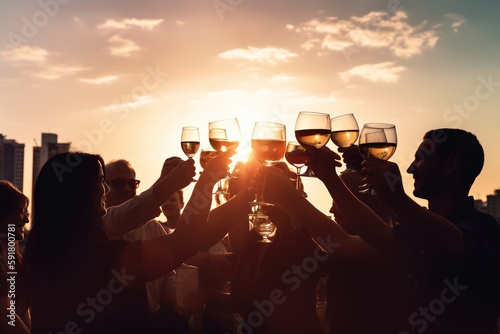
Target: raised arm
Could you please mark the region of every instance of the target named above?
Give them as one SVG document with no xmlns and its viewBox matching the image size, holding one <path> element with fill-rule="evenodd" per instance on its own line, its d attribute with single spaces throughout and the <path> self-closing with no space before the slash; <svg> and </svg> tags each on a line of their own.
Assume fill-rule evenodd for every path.
<svg viewBox="0 0 500 334">
<path fill-rule="evenodd" d="M 398 222 L 405 225 L 413 235 L 418 235 L 421 239 L 425 240 L 427 245 L 450 255 L 458 257 L 463 257 L 465 251 L 464 246 L 463 234 L 452 222 L 445 218 L 426 209 L 414 201 L 405 193 L 399 168 L 396 163 L 374 159 L 370 159 L 362 163 L 363 168 L 362 171 L 370 185 L 374 188 L 387 205 L 391 207 L 398 217 Z"/>
<path fill-rule="evenodd" d="M 392 232 L 389 226 L 368 206 L 355 196 L 347 186 L 343 182 L 336 173 L 335 168 L 340 165 L 338 161 L 339 156 L 325 147 L 320 150 L 315 151 L 310 155 L 309 163 L 318 177 L 325 185 L 336 204 L 340 209 L 342 213 L 344 221 L 351 226 L 364 241 L 370 245 L 379 249 L 391 249 L 394 241 Z"/>
<path fill-rule="evenodd" d="M 244 191 L 227 203 L 214 210 L 211 214 L 210 212 L 213 188 L 216 182 L 225 175 L 230 158 L 226 155 L 220 155 L 209 162 L 200 177 L 184 210 L 180 221 L 173 234 L 144 241 L 140 243 L 132 243 L 125 249 L 121 260 L 131 274 L 141 275 L 147 281 L 160 277 L 179 266 L 184 261 L 198 252 L 211 246 L 223 237 L 243 214 L 241 209 L 244 203 L 248 206 L 252 193 Z M 136 251 L 142 254 L 141 261 L 130 261 Z M 189 177 L 194 177 L 194 172 Z M 209 212 L 210 216 L 207 222 Z"/>
<path fill-rule="evenodd" d="M 104 226 L 111 239 L 115 239 L 128 232 L 136 229 L 156 217 L 161 213 L 160 206 L 176 191 L 185 187 L 190 183 L 195 170 L 194 161 L 190 159 L 183 161 L 179 158 L 172 157 L 165 161 L 161 175 L 157 181 L 147 190 L 127 201 L 119 205 L 109 207 L 103 219 Z"/>
<path fill-rule="evenodd" d="M 274 168 L 268 168 L 266 177 L 265 196 L 266 200 L 281 204 L 291 215 L 299 228 L 304 228 L 319 246 L 325 251 L 331 255 L 332 260 L 343 261 L 353 261 L 364 264 L 372 265 L 388 264 L 391 260 L 390 255 L 384 251 L 369 245 L 360 237 L 347 234 L 341 227 L 328 217 L 321 212 L 311 203 L 300 194 L 290 183 L 287 176 L 280 169 Z"/>
</svg>

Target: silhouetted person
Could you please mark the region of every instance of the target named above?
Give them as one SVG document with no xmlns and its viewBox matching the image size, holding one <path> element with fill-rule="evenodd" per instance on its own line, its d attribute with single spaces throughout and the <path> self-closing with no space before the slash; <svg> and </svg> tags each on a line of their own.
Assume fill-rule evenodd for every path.
<svg viewBox="0 0 500 334">
<path fill-rule="evenodd" d="M 26 280 L 26 275 L 23 264 L 23 258 L 18 248 L 18 242 L 24 238 L 23 226 L 29 222 L 29 214 L 27 210 L 29 202 L 27 197 L 23 194 L 11 183 L 5 180 L 0 180 L 0 333 L 13 333 L 26 334 L 30 333 L 31 327 L 31 320 L 29 308 L 29 302 L 30 298 Z"/>
<path fill-rule="evenodd" d="M 232 227 L 222 219 L 227 216 L 237 219 L 241 214 L 232 207 L 250 199 L 248 194 L 244 193 L 222 209 L 212 212 L 207 222 L 210 206 L 194 206 L 194 199 L 190 198 L 180 223 L 173 234 L 142 241 L 128 242 L 121 240 L 110 240 L 103 229 L 102 218 L 106 211 L 104 197 L 108 189 L 105 180 L 104 162 L 100 156 L 83 153 L 63 153 L 51 157 L 42 168 L 36 182 L 34 194 L 34 221 L 25 252 L 25 259 L 33 279 L 37 283 L 32 285 L 32 329 L 34 333 L 70 331 L 85 333 L 145 333 L 149 331 L 147 312 L 144 299 L 143 282 L 153 280 L 165 275 L 195 253 L 220 239 Z M 206 166 L 210 172 L 195 185 L 196 198 L 211 202 L 211 195 L 203 192 L 204 187 L 213 187 L 220 177 L 224 177 L 229 161 L 228 156 L 219 156 Z M 188 160 L 182 162 L 165 177 L 165 186 L 170 188 L 170 194 L 190 183 L 195 173 L 193 162 Z"/>
</svg>

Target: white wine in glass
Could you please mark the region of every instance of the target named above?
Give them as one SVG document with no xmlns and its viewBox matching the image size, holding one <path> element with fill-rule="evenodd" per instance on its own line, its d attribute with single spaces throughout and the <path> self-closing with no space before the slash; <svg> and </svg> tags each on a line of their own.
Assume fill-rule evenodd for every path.
<svg viewBox="0 0 500 334">
<path fill-rule="evenodd" d="M 342 148 L 346 148 L 354 145 L 359 135 L 359 127 L 355 116 L 351 113 L 348 114 L 345 114 L 331 118 L 331 140 L 337 147 Z M 341 172 L 344 173 L 349 172 L 353 172 L 356 170 L 352 168 L 348 168 Z"/>
<path fill-rule="evenodd" d="M 329 114 L 314 112 L 309 112 L 301 111 L 298 116 L 295 125 L 295 136 L 297 140 L 302 146 L 308 150 L 318 149 L 326 145 L 331 135 L 331 126 Z"/>
<path fill-rule="evenodd" d="M 251 146 L 252 154 L 256 162 L 262 167 L 266 168 L 277 164 L 284 156 L 286 148 L 286 128 L 284 124 L 269 122 L 256 122 L 253 129 L 251 140 Z M 258 194 L 255 203 L 259 203 L 262 205 L 268 204 L 263 199 L 261 194 Z"/>
<path fill-rule="evenodd" d="M 199 129 L 196 127 L 183 127 L 181 137 L 181 147 L 186 156 L 191 159 L 198 151 L 200 146 L 200 142 Z"/>
<path fill-rule="evenodd" d="M 364 159 L 373 158 L 384 160 L 390 159 L 395 152 L 397 144 L 397 135 L 395 125 L 384 123 L 368 123 L 364 125 L 360 134 L 359 143 L 359 149 L 360 153 Z M 375 191 L 367 184 L 360 186 L 360 193 L 376 195 Z"/>
<path fill-rule="evenodd" d="M 220 154 L 227 152 L 235 153 L 238 146 L 240 142 L 240 129 L 238 121 L 236 118 L 229 118 L 231 119 L 226 119 L 215 121 L 209 123 L 209 141 L 211 146 L 215 150 Z M 227 191 L 222 188 L 221 183 L 222 179 L 219 183 L 219 187 L 216 194 L 224 193 L 223 194 L 229 195 Z M 226 182 L 231 176 L 228 168 L 224 181 Z"/>
<path fill-rule="evenodd" d="M 355 143 L 358 138 L 359 134 L 359 127 L 357 122 L 353 114 L 349 113 L 331 118 L 331 139 L 334 144 L 338 147 L 342 148 L 346 148 L 351 146 Z"/>
<path fill-rule="evenodd" d="M 302 111 L 298 115 L 294 128 L 296 140 L 307 150 L 318 149 L 326 145 L 330 138 L 331 134 L 331 123 L 329 114 L 316 112 Z M 300 176 L 309 176 L 314 177 L 314 174 L 310 168 L 308 168 L 305 173 Z"/>
<path fill-rule="evenodd" d="M 200 153 L 200 160 L 199 158 L 200 166 L 203 168 L 201 169 L 205 169 L 206 164 L 213 158 L 214 158 L 220 154 L 217 151 L 203 148 Z"/>
<path fill-rule="evenodd" d="M 251 144 L 252 154 L 256 162 L 263 168 L 274 166 L 283 158 L 286 148 L 286 128 L 284 124 L 269 122 L 256 122 L 253 129 L 251 140 Z M 263 196 L 265 184 L 265 175 L 264 181 L 259 192 L 257 193 L 254 201 L 250 203 L 253 213 L 250 215 L 259 215 L 254 220 L 258 222 L 268 222 L 270 223 L 254 224 L 254 228 L 263 236 L 263 242 L 269 242 L 268 237 L 260 232 L 272 234 L 271 222 L 263 210 L 264 206 L 265 207 L 274 205 L 265 201 Z M 264 231 L 265 227 L 268 228 Z"/>
</svg>

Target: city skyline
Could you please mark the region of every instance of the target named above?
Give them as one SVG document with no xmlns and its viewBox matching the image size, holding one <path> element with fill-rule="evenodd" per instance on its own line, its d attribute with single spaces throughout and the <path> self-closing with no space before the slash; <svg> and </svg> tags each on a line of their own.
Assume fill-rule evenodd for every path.
<svg viewBox="0 0 500 334">
<path fill-rule="evenodd" d="M 343 3 L 319 1 L 233 1 L 219 0 L 197 3 L 178 1 L 87 1 L 49 0 L 16 2 L 9 0 L 0 3 L 0 70 L 3 74 L 0 80 L 0 132 L 26 145 L 26 152 L 31 152 L 33 140 L 43 132 L 57 133 L 62 142 L 70 142 L 77 149 L 101 154 L 106 161 L 117 158 L 130 160 L 142 181 L 140 190 L 152 184 L 159 175 L 163 159 L 173 155 L 185 158 L 179 143 L 182 126 L 199 126 L 203 147 L 208 147 L 207 122 L 228 117 L 238 117 L 243 132 L 237 160 L 248 156 L 251 129 L 254 121 L 276 121 L 286 124 L 288 139 L 294 140 L 293 127 L 298 112 L 304 110 L 325 112 L 333 116 L 353 112 L 361 125 L 367 122 L 385 122 L 397 124 L 398 146 L 392 160 L 400 165 L 406 192 L 411 194 L 414 180 L 405 172 L 425 131 L 440 127 L 459 127 L 475 133 L 485 148 L 486 163 L 470 194 L 482 199 L 500 186 L 500 158 L 497 153 L 496 136 L 500 116 L 496 109 L 500 104 L 500 70 L 497 57 L 500 52 L 499 24 L 496 18 L 500 3 L 482 0 L 474 3 L 463 1 L 380 1 Z M 310 200 L 326 213 L 330 205 L 329 196 L 318 180 L 308 179 L 305 184 Z M 26 157 L 24 166 L 32 166 L 31 157 Z M 25 190 L 29 193 L 30 180 L 25 181 Z"/>
</svg>

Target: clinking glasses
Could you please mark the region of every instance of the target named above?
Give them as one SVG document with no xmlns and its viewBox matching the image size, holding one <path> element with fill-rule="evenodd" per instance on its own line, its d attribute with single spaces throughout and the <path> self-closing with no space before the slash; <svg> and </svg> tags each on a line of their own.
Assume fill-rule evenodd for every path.
<svg viewBox="0 0 500 334">
<path fill-rule="evenodd" d="M 139 187 L 140 181 L 141 180 L 131 179 L 118 178 L 108 181 L 107 183 L 115 189 L 123 189 L 126 185 L 131 189 L 136 189 Z"/>
</svg>

